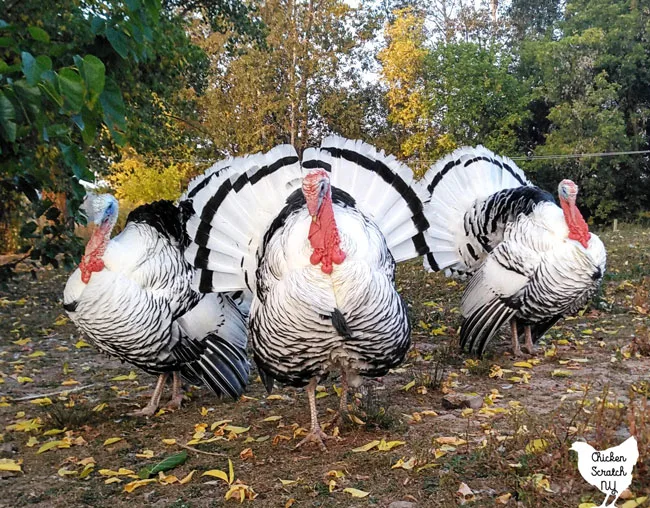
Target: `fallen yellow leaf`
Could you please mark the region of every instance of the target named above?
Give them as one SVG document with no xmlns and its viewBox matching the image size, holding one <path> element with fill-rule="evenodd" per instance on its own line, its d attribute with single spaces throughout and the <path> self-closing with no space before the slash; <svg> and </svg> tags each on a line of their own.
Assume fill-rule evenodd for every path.
<svg viewBox="0 0 650 508">
<path fill-rule="evenodd" d="M 101 469 L 97 472 L 103 476 L 126 476 L 135 474 L 136 473 L 132 470 L 124 468 L 120 468 L 116 471 L 115 471 L 107 469 Z"/>
<path fill-rule="evenodd" d="M 416 463 L 416 459 L 415 457 L 411 457 L 411 458 L 406 461 L 405 461 L 401 457 L 392 467 L 391 465 L 391 469 L 395 469 L 399 468 L 407 470 L 412 470 Z"/>
<path fill-rule="evenodd" d="M 22 470 L 20 462 L 12 459 L 4 459 L 0 458 L 0 471 L 21 472 Z"/>
<path fill-rule="evenodd" d="M 462 439 L 455 437 L 440 437 L 435 439 L 437 443 L 445 445 L 459 446 L 463 444 L 466 444 L 466 441 Z"/>
<path fill-rule="evenodd" d="M 65 432 L 66 430 L 66 428 L 62 429 L 58 429 L 54 428 L 56 429 L 51 429 L 43 433 L 43 436 L 48 436 L 57 435 Z"/>
<path fill-rule="evenodd" d="M 104 446 L 108 446 L 116 443 L 122 440 L 124 438 L 118 437 L 113 437 L 105 440 L 103 444 Z"/>
<path fill-rule="evenodd" d="M 42 405 L 40 406 L 50 405 L 52 404 L 52 400 L 48 397 L 44 397 L 42 398 L 34 399 L 30 401 L 30 403 L 35 404 Z"/>
<path fill-rule="evenodd" d="M 349 494 L 353 497 L 358 498 L 363 498 L 368 496 L 370 492 L 366 492 L 355 488 L 351 488 L 347 487 L 342 491 Z"/>
<path fill-rule="evenodd" d="M 226 500 L 230 499 L 232 497 L 236 498 L 239 497 L 240 504 L 246 499 L 253 500 L 257 495 L 251 487 L 243 484 L 238 481 L 237 483 L 231 486 L 224 496 Z"/>
<path fill-rule="evenodd" d="M 137 377 L 137 373 L 136 375 L 135 371 L 129 371 L 131 372 L 127 375 L 119 375 L 115 377 L 111 378 L 111 381 L 120 381 L 135 380 Z"/>
<path fill-rule="evenodd" d="M 348 416 L 350 420 L 354 423 L 358 425 L 365 425 L 365 422 L 355 415 L 350 413 L 348 413 Z"/>
<path fill-rule="evenodd" d="M 379 445 L 381 441 L 377 440 L 373 440 L 365 445 L 352 449 L 352 452 L 366 452 Z"/>
<path fill-rule="evenodd" d="M 40 454 L 49 450 L 53 449 L 66 448 L 70 448 L 70 443 L 62 440 L 57 441 L 52 441 L 44 444 L 40 447 L 36 453 Z"/>
<path fill-rule="evenodd" d="M 124 486 L 124 492 L 130 493 L 134 491 L 136 489 L 140 487 L 158 481 L 154 478 L 151 479 L 137 480 L 129 483 Z"/>
<path fill-rule="evenodd" d="M 406 444 L 406 442 L 402 441 L 392 441 L 386 442 L 383 438 L 377 446 L 378 450 L 381 451 L 388 451 L 395 447 L 400 446 Z"/>
<path fill-rule="evenodd" d="M 180 480 L 179 481 L 180 484 L 186 484 L 190 482 L 196 470 L 191 470 L 190 473 Z"/>
<path fill-rule="evenodd" d="M 229 483 L 228 474 L 222 470 L 214 469 L 213 470 L 209 470 L 204 472 L 201 476 L 208 476 L 215 477 L 221 479 L 227 483 Z"/>
<path fill-rule="evenodd" d="M 648 496 L 642 496 L 644 497 L 639 497 L 635 499 L 631 499 L 625 502 L 621 506 L 621 508 L 635 508 L 645 503 L 648 498 Z"/>
<path fill-rule="evenodd" d="M 529 454 L 535 454 L 544 452 L 548 448 L 549 444 L 547 440 L 543 439 L 535 439 L 528 443 L 525 448 L 525 452 Z"/>
</svg>

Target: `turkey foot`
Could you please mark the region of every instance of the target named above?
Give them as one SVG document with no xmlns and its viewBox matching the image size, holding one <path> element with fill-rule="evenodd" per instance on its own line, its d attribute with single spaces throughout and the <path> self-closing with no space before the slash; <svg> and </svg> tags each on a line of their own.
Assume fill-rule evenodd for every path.
<svg viewBox="0 0 650 508">
<path fill-rule="evenodd" d="M 172 397 L 166 407 L 170 409 L 176 410 L 180 409 L 185 396 L 182 390 L 182 384 L 180 376 L 178 372 L 173 372 L 172 393 Z"/>
<path fill-rule="evenodd" d="M 308 397 L 311 416 L 311 431 L 305 438 L 298 443 L 294 449 L 296 449 L 309 442 L 315 442 L 322 451 L 328 451 L 323 441 L 332 438 L 324 433 L 321 428 L 318 421 L 316 403 L 316 395 L 317 378 L 312 378 L 309 384 L 307 385 L 306 390 Z"/>
<path fill-rule="evenodd" d="M 156 386 L 149 402 L 144 408 L 128 413 L 132 416 L 140 417 L 144 416 L 147 417 L 151 416 L 156 413 L 160 403 L 160 399 L 166 383 L 167 378 L 168 374 L 161 374 L 158 379 Z"/>
<path fill-rule="evenodd" d="M 526 353 L 532 356 L 536 356 L 536 352 L 534 344 L 532 340 L 532 335 L 530 326 L 525 326 L 525 344 L 522 350 Z"/>
<path fill-rule="evenodd" d="M 318 426 L 312 429 L 307 436 L 300 441 L 295 447 L 294 449 L 297 449 L 306 444 L 312 442 L 317 444 L 321 451 L 327 451 L 327 448 L 324 443 L 324 440 L 333 439 L 333 436 L 329 436 Z"/>
<path fill-rule="evenodd" d="M 156 413 L 158 408 L 157 405 L 153 405 L 149 404 L 143 408 L 127 413 L 131 416 L 136 417 L 148 417 L 152 416 Z"/>
</svg>

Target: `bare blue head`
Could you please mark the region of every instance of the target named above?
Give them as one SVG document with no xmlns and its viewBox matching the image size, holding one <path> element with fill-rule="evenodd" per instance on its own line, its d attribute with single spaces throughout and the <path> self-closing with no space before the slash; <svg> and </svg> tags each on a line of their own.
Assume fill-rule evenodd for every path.
<svg viewBox="0 0 650 508">
<path fill-rule="evenodd" d="M 101 194 L 99 195 L 88 193 L 81 208 L 85 213 L 89 221 L 91 221 L 98 225 L 105 225 L 110 224 L 111 226 L 116 223 L 119 211 L 119 207 L 117 199 L 113 196 L 109 194 Z"/>
</svg>

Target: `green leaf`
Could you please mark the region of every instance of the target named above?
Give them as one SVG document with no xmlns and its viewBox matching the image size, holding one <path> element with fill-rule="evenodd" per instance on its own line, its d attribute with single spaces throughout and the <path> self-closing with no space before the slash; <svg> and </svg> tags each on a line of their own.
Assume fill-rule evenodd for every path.
<svg viewBox="0 0 650 508">
<path fill-rule="evenodd" d="M 126 112 L 120 89 L 114 81 L 110 78 L 106 80 L 104 89 L 100 96 L 100 101 L 103 111 L 103 119 L 110 131 L 113 137 L 118 144 L 124 143 L 124 137 L 120 131 L 126 130 L 126 120 L 125 116 Z"/>
<path fill-rule="evenodd" d="M 14 105 L 12 103 L 0 89 L 0 130 L 2 133 L 2 137 L 7 141 L 13 143 L 16 139 L 17 126 L 14 120 L 16 118 Z"/>
<path fill-rule="evenodd" d="M 84 107 L 81 114 L 84 126 L 82 130 L 82 137 L 85 144 L 91 145 L 94 141 L 96 134 L 98 120 L 95 114 Z"/>
<path fill-rule="evenodd" d="M 37 228 L 37 224 L 33 221 L 29 221 L 22 225 L 21 229 L 20 230 L 20 235 L 24 238 L 30 238 L 34 237 L 33 233 L 35 232 Z"/>
<path fill-rule="evenodd" d="M 128 55 L 129 49 L 128 40 L 126 36 L 123 32 L 117 30 L 112 27 L 108 27 L 106 30 L 106 36 L 108 40 L 113 48 L 121 57 L 126 59 Z"/>
<path fill-rule="evenodd" d="M 187 454 L 186 450 L 181 452 L 167 457 L 157 464 L 152 466 L 148 466 L 140 470 L 138 474 L 141 479 L 145 479 L 157 474 L 160 472 L 165 472 L 185 463 L 187 459 Z"/>
<path fill-rule="evenodd" d="M 41 28 L 35 26 L 31 26 L 27 28 L 27 29 L 33 39 L 38 41 L 47 43 L 50 42 L 50 38 L 47 32 Z"/>
<path fill-rule="evenodd" d="M 21 80 L 14 81 L 14 92 L 31 121 L 42 114 L 41 97 L 41 90 L 36 86 L 29 86 L 25 80 L 21 79 Z"/>
<path fill-rule="evenodd" d="M 71 168 L 74 174 L 78 179 L 89 180 L 93 179 L 92 173 L 87 169 L 85 156 L 76 145 L 66 145 L 62 143 L 58 143 L 61 150 L 65 164 L 70 168 Z"/>
<path fill-rule="evenodd" d="M 97 35 L 104 32 L 105 27 L 105 19 L 101 17 L 97 16 L 94 16 L 91 22 L 91 30 L 94 35 Z"/>
<path fill-rule="evenodd" d="M 91 107 L 93 107 L 100 94 L 103 92 L 105 84 L 105 67 L 103 61 L 92 55 L 86 55 L 81 62 L 80 71 L 84 81 L 88 94 Z"/>
<path fill-rule="evenodd" d="M 64 100 L 64 104 L 70 111 L 80 111 L 83 105 L 84 93 L 83 79 L 79 73 L 69 68 L 64 68 L 59 71 L 58 78 L 59 87 Z"/>
<path fill-rule="evenodd" d="M 0 37 L 0 47 L 2 47 L 7 48 L 15 45 L 15 41 L 14 38 L 10 37 Z"/>
<path fill-rule="evenodd" d="M 22 66 L 21 67 L 29 85 L 32 86 L 36 85 L 40 80 L 43 73 L 52 69 L 52 62 L 50 58 L 44 55 L 41 55 L 35 58 L 28 52 L 22 52 L 21 55 Z"/>
<path fill-rule="evenodd" d="M 53 206 L 46 211 L 45 216 L 48 220 L 55 220 L 59 217 L 60 213 L 61 213 L 59 209 Z"/>
<path fill-rule="evenodd" d="M 42 80 L 39 85 L 58 106 L 63 107 L 63 100 L 57 86 L 58 82 L 58 77 L 56 73 L 50 70 L 43 73 Z"/>
</svg>

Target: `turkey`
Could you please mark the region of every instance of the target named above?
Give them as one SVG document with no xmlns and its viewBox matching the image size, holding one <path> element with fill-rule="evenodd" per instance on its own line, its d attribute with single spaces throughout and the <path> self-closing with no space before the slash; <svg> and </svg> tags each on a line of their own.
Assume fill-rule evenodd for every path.
<svg viewBox="0 0 650 508">
<path fill-rule="evenodd" d="M 323 450 L 326 437 L 318 422 L 315 393 L 318 381 L 326 378 L 331 370 L 340 368 L 342 388 L 339 416 L 347 410 L 347 388 L 361 383 L 361 376 L 380 377 L 404 360 L 410 344 L 410 328 L 406 306 L 394 287 L 395 263 L 426 253 L 423 231 L 428 227 L 410 169 L 363 142 L 329 136 L 319 148 L 306 149 L 301 164 L 293 146 L 278 146 L 267 153 L 222 161 L 190 184 L 187 197 L 194 211 L 186 226 L 192 242 L 185 252 L 186 258 L 197 270 L 196 287 L 203 292 L 250 289 L 253 293 L 249 325 L 253 355 L 263 381 L 270 392 L 275 380 L 295 387 L 306 386 L 311 414 L 311 432 L 297 446 L 313 441 Z"/>
<path fill-rule="evenodd" d="M 425 235 L 431 250 L 425 257 L 425 267 L 433 271 L 446 270 L 448 274 L 471 274 L 462 299 L 461 346 L 481 356 L 489 341 L 503 324 L 511 321 L 513 354 L 521 355 L 518 334 L 524 332 L 526 352 L 533 354 L 534 345 L 562 316 L 575 313 L 583 307 L 597 291 L 602 281 L 606 264 L 606 252 L 601 240 L 590 232 L 576 205 L 577 185 L 568 179 L 559 184 L 560 207 L 556 205 L 552 195 L 531 184 L 513 161 L 480 147 L 474 148 L 460 148 L 434 165 L 421 181 L 430 198 L 425 207 L 425 215 L 431 225 Z"/>
<path fill-rule="evenodd" d="M 217 293 L 206 295 L 193 291 L 190 286 L 193 270 L 183 257 L 182 251 L 188 240 L 183 230 L 181 211 L 170 201 L 159 201 L 138 207 L 129 214 L 123 231 L 111 240 L 110 236 L 118 215 L 118 202 L 112 195 L 89 195 L 84 204 L 89 219 L 98 224 L 87 245 L 80 264 L 67 281 L 64 292 L 64 308 L 77 327 L 89 337 L 99 350 L 134 365 L 159 377 L 149 404 L 134 415 L 150 416 L 157 410 L 166 381 L 171 372 L 173 393 L 170 406 L 179 408 L 182 400 L 181 376 L 193 384 L 205 384 L 217 394 L 238 399 L 248 382 L 249 366 L 246 353 L 247 333 L 243 315 L 229 296 Z"/>
</svg>

